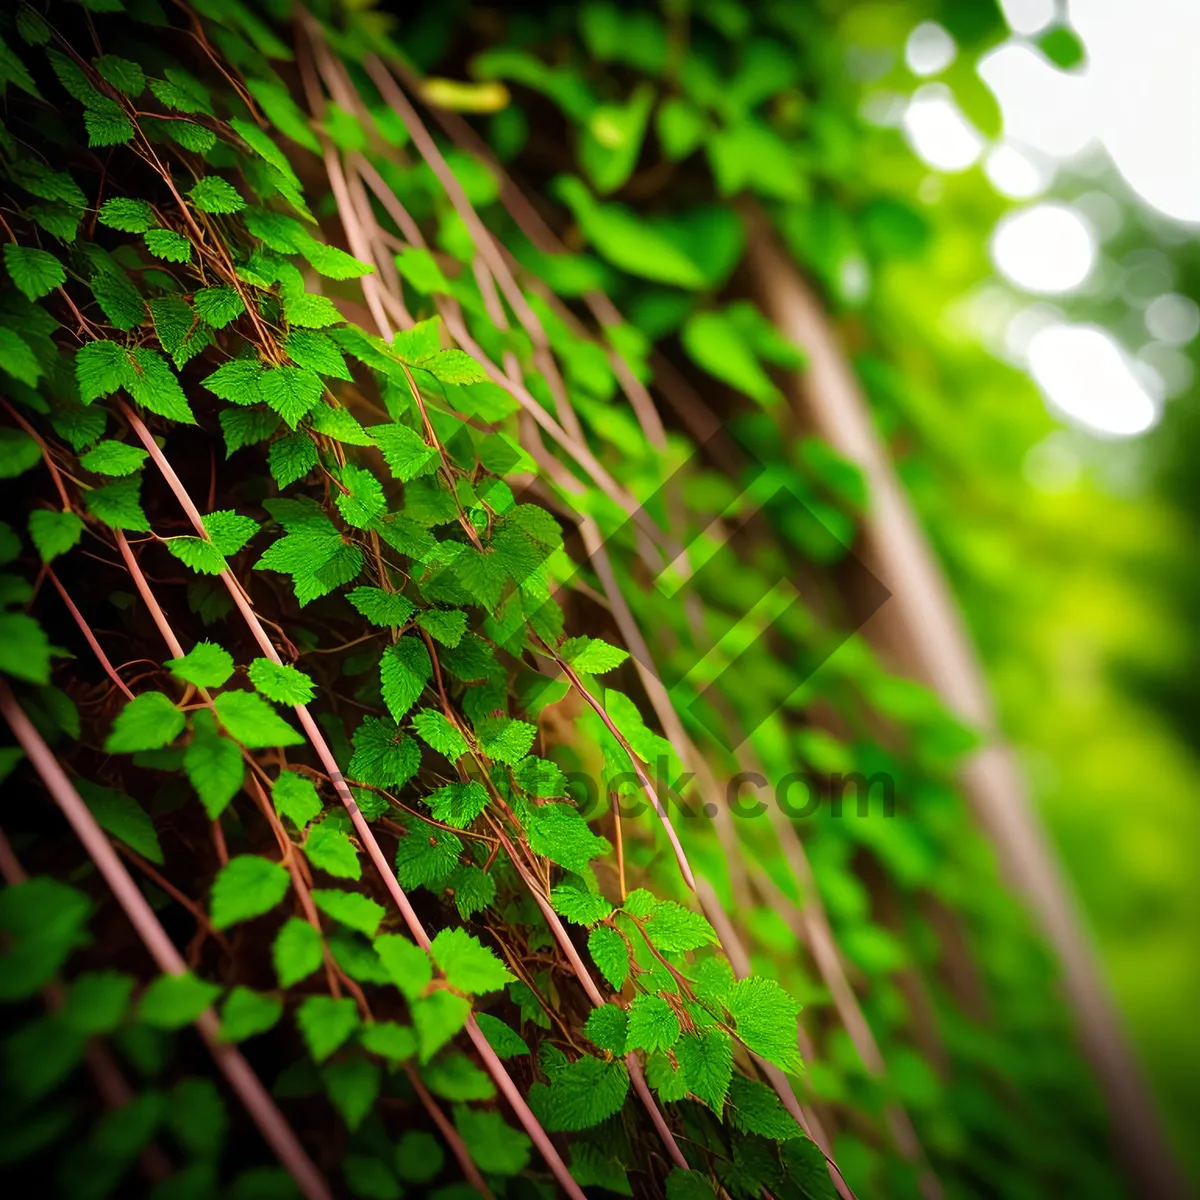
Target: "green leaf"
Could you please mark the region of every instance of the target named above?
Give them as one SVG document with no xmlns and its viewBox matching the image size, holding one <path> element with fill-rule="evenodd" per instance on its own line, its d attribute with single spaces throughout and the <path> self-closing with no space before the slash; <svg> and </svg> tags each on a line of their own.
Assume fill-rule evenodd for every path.
<svg viewBox="0 0 1200 1200">
<path fill-rule="evenodd" d="M 400 722 L 420 696 L 426 683 L 432 677 L 432 666 L 425 644 L 415 637 L 406 635 L 387 649 L 381 661 L 380 674 L 383 698 L 394 720 Z"/>
<path fill-rule="evenodd" d="M 0 327 L 0 368 L 16 379 L 30 387 L 36 387 L 38 380 L 43 373 L 41 365 L 29 344 L 12 329 Z"/>
<path fill-rule="evenodd" d="M 638 995 L 630 1006 L 628 1024 L 628 1049 L 645 1049 L 649 1052 L 669 1049 L 679 1040 L 681 1029 L 677 1015 L 665 999 L 655 995 Z"/>
<path fill-rule="evenodd" d="M 255 855 L 241 855 L 230 859 L 217 875 L 212 890 L 211 916 L 214 927 L 223 929 L 237 923 L 263 915 L 280 903 L 290 887 L 290 875 L 283 865 Z"/>
<path fill-rule="evenodd" d="M 442 384 L 461 385 L 488 381 L 490 377 L 475 359 L 460 349 L 447 349 L 420 363 L 421 368 L 428 371 Z"/>
<path fill-rule="evenodd" d="M 48 562 L 74 547 L 82 535 L 84 523 L 75 513 L 41 509 L 36 509 L 29 515 L 29 535 L 44 562 Z"/>
<path fill-rule="evenodd" d="M 89 147 L 96 148 L 119 145 L 131 141 L 135 133 L 134 124 L 115 103 L 111 108 L 90 108 L 84 112 L 84 123 L 87 131 Z"/>
<path fill-rule="evenodd" d="M 452 649 L 458 646 L 465 632 L 467 619 L 466 613 L 460 610 L 449 610 L 427 609 L 421 611 L 417 617 L 417 624 L 440 643 Z"/>
<path fill-rule="evenodd" d="M 446 990 L 438 990 L 427 996 L 412 1001 L 410 1006 L 418 1040 L 419 1059 L 423 1063 L 427 1062 L 441 1047 L 464 1027 L 472 1007 L 466 998 Z"/>
<path fill-rule="evenodd" d="M 88 807 L 102 828 L 148 860 L 161 865 L 164 859 L 157 835 L 150 817 L 133 797 L 118 791 L 81 781 L 79 789 Z"/>
<path fill-rule="evenodd" d="M 368 446 L 372 444 L 370 437 L 359 423 L 346 409 L 323 403 L 315 406 L 308 416 L 312 429 L 322 435 L 347 444 L 358 446 Z"/>
<path fill-rule="evenodd" d="M 235 671 L 232 656 L 220 646 L 203 640 L 197 643 L 190 652 L 182 657 L 168 660 L 165 664 L 175 676 L 198 687 L 208 688 L 221 687 Z"/>
<path fill-rule="evenodd" d="M 739 1075 L 730 1078 L 729 1097 L 732 1124 L 744 1133 L 752 1133 L 779 1141 L 784 1141 L 805 1136 L 801 1128 L 787 1111 L 773 1089 L 762 1083 Z"/>
<path fill-rule="evenodd" d="M 264 401 L 260 383 L 264 368 L 255 358 L 236 358 L 226 363 L 201 381 L 204 386 L 222 399 L 247 407 Z"/>
<path fill-rule="evenodd" d="M 338 814 L 330 814 L 312 827 L 304 844 L 305 853 L 313 865 L 337 877 L 359 880 L 362 870 L 357 852 L 351 842 Z"/>
<path fill-rule="evenodd" d="M 442 348 L 441 335 L 444 325 L 439 315 L 416 323 L 411 329 L 398 331 L 392 338 L 392 350 L 403 361 L 412 365 L 420 364 L 438 354 Z"/>
<path fill-rule="evenodd" d="M 149 532 L 150 525 L 139 503 L 140 476 L 133 476 L 112 484 L 96 488 L 85 495 L 85 504 L 90 513 L 106 524 L 114 528 L 135 532 Z"/>
<path fill-rule="evenodd" d="M 322 1076 L 331 1101 L 351 1133 L 357 1129 L 375 1104 L 381 1086 L 381 1073 L 377 1064 L 361 1057 L 355 1057 L 331 1064 L 322 1071 Z"/>
<path fill-rule="evenodd" d="M 701 144 L 708 129 L 708 122 L 703 112 L 681 97 L 669 97 L 660 105 L 656 117 L 656 131 L 666 157 L 671 161 L 677 161 L 687 157 Z"/>
<path fill-rule="evenodd" d="M 624 911 L 635 918 L 646 918 L 651 916 L 655 911 L 660 903 L 656 897 L 645 888 L 638 888 L 628 894 L 622 906 Z"/>
<path fill-rule="evenodd" d="M 184 345 L 192 331 L 195 323 L 191 307 L 180 296 L 168 296 L 147 301 L 147 305 L 155 326 L 155 332 L 164 351 L 173 355 Z"/>
<path fill-rule="evenodd" d="M 87 343 L 78 350 L 75 357 L 75 371 L 82 403 L 88 404 L 96 399 L 110 394 L 125 385 L 131 372 L 129 360 L 124 348 L 118 342 L 99 340 Z"/>
<path fill-rule="evenodd" d="M 714 1200 L 715 1194 L 712 1182 L 704 1172 L 676 1167 L 669 1172 L 666 1181 L 666 1200 Z"/>
<path fill-rule="evenodd" d="M 386 512 L 387 505 L 382 486 L 370 471 L 348 464 L 341 472 L 341 483 L 350 491 L 336 496 L 336 504 L 347 524 L 360 529 L 373 528 L 378 518 Z"/>
<path fill-rule="evenodd" d="M 577 874 L 585 874 L 591 859 L 608 853 L 612 849 L 607 839 L 594 835 L 577 811 L 569 805 L 556 803 L 539 806 L 532 809 L 527 822 L 527 838 L 531 849 Z"/>
<path fill-rule="evenodd" d="M 214 701 L 218 717 L 231 736 L 249 748 L 260 749 L 303 744 L 305 739 L 285 721 L 259 696 L 243 691 L 221 693 Z"/>
<path fill-rule="evenodd" d="M 569 1132 L 591 1128 L 619 1112 L 629 1090 L 629 1075 L 622 1061 L 605 1062 L 586 1055 L 575 1062 L 566 1064 L 556 1075 L 551 1085 L 535 1084 L 528 1095 L 530 1105 L 549 1132 Z"/>
<path fill-rule="evenodd" d="M 528 1136 L 507 1124 L 499 1112 L 473 1109 L 461 1104 L 454 1107 L 454 1121 L 470 1156 L 480 1170 L 490 1175 L 513 1176 L 523 1171 L 530 1161 L 532 1143 Z"/>
<path fill-rule="evenodd" d="M 569 638 L 560 649 L 560 654 L 575 670 L 595 675 L 604 673 L 619 666 L 629 658 L 628 651 L 612 646 L 600 639 L 587 637 Z"/>
<path fill-rule="evenodd" d="M 52 171 L 41 163 L 31 159 L 11 161 L 8 169 L 11 178 L 29 193 L 45 200 L 59 201 L 81 210 L 88 206 L 88 198 L 68 173 L 59 171 Z"/>
<path fill-rule="evenodd" d="M 389 934 L 375 938 L 373 945 L 392 980 L 407 1000 L 412 1001 L 423 995 L 432 980 L 432 966 L 427 953 L 403 935 Z"/>
<path fill-rule="evenodd" d="M 218 575 L 227 569 L 228 565 L 225 559 L 213 544 L 206 539 L 198 537 L 182 536 L 163 540 L 165 548 L 191 570 L 203 575 Z"/>
<path fill-rule="evenodd" d="M 320 933 L 304 920 L 292 916 L 281 928 L 272 945 L 272 959 L 280 987 L 289 988 L 314 972 L 321 966 L 323 959 L 323 945 Z"/>
<path fill-rule="evenodd" d="M 351 778 L 375 787 L 387 788 L 400 787 L 417 772 L 420 762 L 420 752 L 416 743 L 406 735 L 400 732 L 397 724 L 382 718 L 366 717 L 353 736 L 354 752 L 348 768 Z"/>
<path fill-rule="evenodd" d="M 434 750 L 445 755 L 451 762 L 468 753 L 469 748 L 465 739 L 461 733 L 442 713 L 429 709 L 424 709 L 414 714 L 412 721 L 413 726 L 418 735 Z"/>
<path fill-rule="evenodd" d="M 716 932 L 704 917 L 672 901 L 659 901 L 645 927 L 645 932 L 657 949 L 665 953 L 682 952 L 696 949 L 719 941 Z"/>
<path fill-rule="evenodd" d="M 302 228 L 299 235 L 295 240 L 299 251 L 319 274 L 337 280 L 357 279 L 374 273 L 374 267 L 357 259 L 336 247 L 319 242 Z"/>
<path fill-rule="evenodd" d="M 75 242 L 82 217 L 80 211 L 65 204 L 37 205 L 31 206 L 29 213 L 39 226 L 54 236 L 66 242 Z"/>
<path fill-rule="evenodd" d="M 216 136 L 211 130 L 194 122 L 176 119 L 163 123 L 163 133 L 185 149 L 200 154 L 207 154 L 216 144 Z"/>
<path fill-rule="evenodd" d="M 503 1021 L 489 1014 L 479 1013 L 476 1017 L 479 1028 L 498 1057 L 503 1060 L 530 1053 L 527 1043 Z"/>
<path fill-rule="evenodd" d="M 16 20 L 16 26 L 19 34 L 24 42 L 29 45 L 44 45 L 48 43 L 53 35 L 49 26 L 36 11 L 24 5 L 19 11 Z"/>
<path fill-rule="evenodd" d="M 305 999 L 296 1010 L 296 1022 L 311 1056 L 316 1062 L 321 1063 L 346 1042 L 359 1026 L 359 1020 L 356 1002 L 350 997 L 335 998 L 326 996 L 314 995 Z"/>
<path fill-rule="evenodd" d="M 405 625 L 415 610 L 415 606 L 400 593 L 386 591 L 381 588 L 365 586 L 353 589 L 346 594 L 346 598 L 371 624 L 382 627 L 401 627 Z"/>
<path fill-rule="evenodd" d="M 192 245 L 186 236 L 171 230 L 161 228 L 148 230 L 142 236 L 148 249 L 154 256 L 173 263 L 187 263 L 191 261 Z"/>
<path fill-rule="evenodd" d="M 146 692 L 129 701 L 118 715 L 105 742 L 105 749 L 110 753 L 128 753 L 157 749 L 172 742 L 184 730 L 185 718 L 168 697 L 159 692 Z"/>
<path fill-rule="evenodd" d="M 294 429 L 300 421 L 321 398 L 325 388 L 315 371 L 295 366 L 282 366 L 262 371 L 257 379 L 262 399 Z"/>
<path fill-rule="evenodd" d="M 275 808 L 281 815 L 287 817 L 302 832 L 322 811 L 322 803 L 311 780 L 294 771 L 283 770 L 272 786 L 272 797 Z"/>
<path fill-rule="evenodd" d="M 187 72 L 177 67 L 168 67 L 164 69 L 165 80 L 150 80 L 150 87 L 155 96 L 167 107 L 186 113 L 201 112 L 210 116 L 214 115 L 209 93 L 196 79 Z"/>
<path fill-rule="evenodd" d="M 307 475 L 318 464 L 319 458 L 316 446 L 307 432 L 301 430 L 272 442 L 268 457 L 268 466 L 272 476 L 280 488 L 285 488 Z"/>
<path fill-rule="evenodd" d="M 0 564 L 11 563 L 13 559 L 18 557 L 23 548 L 17 535 L 17 530 L 5 521 L 0 521 Z"/>
<path fill-rule="evenodd" d="M 314 889 L 311 894 L 318 908 L 336 920 L 372 938 L 375 934 L 387 911 L 383 907 L 362 894 L 334 889 Z"/>
<path fill-rule="evenodd" d="M 136 403 L 152 412 L 171 420 L 194 424 L 195 421 L 182 388 L 174 372 L 158 352 L 146 347 L 139 347 L 130 352 L 132 367 L 125 379 L 124 386 Z"/>
<path fill-rule="evenodd" d="M 145 77 L 138 64 L 114 55 L 104 55 L 93 59 L 94 65 L 102 77 L 115 88 L 132 98 L 139 96 L 145 88 Z"/>
<path fill-rule="evenodd" d="M 780 398 L 780 392 L 762 367 L 752 347 L 737 324 L 725 314 L 714 312 L 702 312 L 690 318 L 681 332 L 681 339 L 685 350 L 696 364 L 717 378 L 737 389 L 764 406 L 775 404 Z"/>
<path fill-rule="evenodd" d="M 256 409 L 235 410 L 227 409 L 219 413 L 219 421 L 225 438 L 227 459 L 237 450 L 245 446 L 256 444 L 269 438 L 279 427 L 279 417 L 271 411 Z"/>
<path fill-rule="evenodd" d="M 293 187 L 299 188 L 299 182 L 286 155 L 265 132 L 251 122 L 238 118 L 231 118 L 229 124 L 248 146 L 280 172 Z"/>
<path fill-rule="evenodd" d="M 735 1023 L 735 1033 L 748 1049 L 784 1070 L 791 1072 L 800 1071 L 802 1064 L 797 1045 L 796 1021 L 802 1006 L 790 996 L 773 980 L 752 976 L 737 981 L 730 990 L 725 1004 Z"/>
<path fill-rule="evenodd" d="M 381 452 L 392 474 L 399 480 L 407 482 L 436 468 L 438 457 L 436 449 L 426 444 L 419 434 L 400 424 L 371 426 L 366 431 Z"/>
<path fill-rule="evenodd" d="M 625 941 L 617 930 L 608 926 L 599 926 L 591 931 L 588 938 L 588 948 L 594 963 L 614 991 L 621 990 L 629 974 L 629 950 Z"/>
<path fill-rule="evenodd" d="M 584 1033 L 596 1046 L 618 1056 L 624 1055 L 626 1049 L 627 1019 L 625 1011 L 616 1004 L 608 1003 L 594 1009 L 589 1015 L 584 1027 Z"/>
<path fill-rule="evenodd" d="M 27 68 L 18 55 L 11 50 L 3 38 L 0 38 L 0 87 L 11 83 L 39 100 L 43 99 Z M 27 18 L 23 29 L 31 29 L 32 23 Z M 19 19 L 17 28 L 22 32 L 22 25 Z M 35 14 L 33 19 L 38 20 Z"/>
<path fill-rule="evenodd" d="M 408 1027 L 392 1022 L 380 1022 L 366 1025 L 360 1036 L 360 1042 L 365 1049 L 386 1059 L 394 1066 L 411 1058 L 417 1053 L 417 1041 L 415 1031 Z"/>
<path fill-rule="evenodd" d="M 235 289 L 227 286 L 215 286 L 198 290 L 193 297 L 195 308 L 202 320 L 215 329 L 223 328 L 245 312 L 245 305 Z"/>
<path fill-rule="evenodd" d="M 219 1035 L 222 1041 L 236 1043 L 268 1031 L 277 1024 L 283 1013 L 283 1002 L 277 998 L 240 985 L 233 988 L 221 1008 L 221 1021 Z"/>
<path fill-rule="evenodd" d="M 602 896 L 585 890 L 571 883 L 563 883 L 553 888 L 550 894 L 551 904 L 555 911 L 574 923 L 582 925 L 592 925 L 608 916 L 612 911 L 612 905 Z"/>
<path fill-rule="evenodd" d="M 236 189 L 224 179 L 218 176 L 206 176 L 198 180 L 188 192 L 193 204 L 203 212 L 213 214 L 230 214 L 238 212 L 245 208 L 246 204 Z"/>
<path fill-rule="evenodd" d="M 486 789 L 476 780 L 448 784 L 427 795 L 425 799 L 436 819 L 457 829 L 466 829 L 488 806 L 489 798 Z"/>
<path fill-rule="evenodd" d="M 125 273 L 114 265 L 110 268 L 97 270 L 91 276 L 90 285 L 94 296 L 102 311 L 114 327 L 122 331 L 132 330 L 145 319 L 145 303 L 141 295 Z"/>
<path fill-rule="evenodd" d="M 417 291 L 424 295 L 440 293 L 449 295 L 452 290 L 449 283 L 429 251 L 423 248 L 409 247 L 396 257 L 395 262 L 400 275 Z"/>
<path fill-rule="evenodd" d="M 505 717 L 498 717 L 479 721 L 476 726 L 476 738 L 483 753 L 488 757 L 498 762 L 514 765 L 527 755 L 537 736 L 537 727 L 529 723 Z"/>
<path fill-rule="evenodd" d="M 496 898 L 496 885 L 492 875 L 478 867 L 469 865 L 460 865 L 447 878 L 447 887 L 451 889 L 455 905 L 462 919 L 466 920 L 491 905 Z"/>
<path fill-rule="evenodd" d="M 644 81 L 635 86 L 626 104 L 603 104 L 596 107 L 590 115 L 579 145 L 580 164 L 599 193 L 604 194 L 613 192 L 625 183 L 635 168 L 643 143 L 648 119 L 655 100 L 655 88 Z"/>
<path fill-rule="evenodd" d="M 146 450 L 116 441 L 102 441 L 93 449 L 81 457 L 80 462 L 85 469 L 95 473 L 113 476 L 128 476 L 141 468 L 147 456 Z"/>
<path fill-rule="evenodd" d="M 570 206 L 584 236 L 613 265 L 631 274 L 657 282 L 689 289 L 702 288 L 707 281 L 704 273 L 691 257 L 658 227 L 622 205 L 597 203 L 579 179 L 558 180 L 558 190 L 562 199 Z"/>
<path fill-rule="evenodd" d="M 308 329 L 320 329 L 341 323 L 344 319 L 332 301 L 328 297 L 305 292 L 284 295 L 283 302 L 284 315 L 290 325 Z"/>
<path fill-rule="evenodd" d="M 556 763 L 532 755 L 523 759 L 513 768 L 512 775 L 517 786 L 529 794 L 540 797 L 563 797 L 567 795 L 566 777 Z"/>
<path fill-rule="evenodd" d="M 202 981 L 189 972 L 175 975 L 164 975 L 155 980 L 142 995 L 137 1012 L 137 1019 L 156 1028 L 177 1029 L 192 1023 L 215 1001 L 221 990 L 219 986 Z"/>
<path fill-rule="evenodd" d="M 237 513 L 232 510 L 222 510 L 202 516 L 202 523 L 206 532 L 214 545 L 221 554 L 230 555 L 240 551 L 259 528 L 258 523 L 251 518 Z"/>
<path fill-rule="evenodd" d="M 483 946 L 475 937 L 460 929 L 444 929 L 434 937 L 430 950 L 431 957 L 445 975 L 449 985 L 463 992 L 480 993 L 498 990 L 515 978 L 490 949 Z"/>
<path fill-rule="evenodd" d="M 133 978 L 115 970 L 88 972 L 76 977 L 71 984 L 60 1014 L 65 1025 L 76 1032 L 91 1035 L 112 1033 L 121 1023 L 129 1008 L 134 986 Z"/>
<path fill-rule="evenodd" d="M 449 1101 L 488 1100 L 495 1096 L 496 1090 L 491 1078 L 463 1054 L 451 1052 L 428 1066 L 422 1073 L 422 1078 L 432 1093 Z"/>
<path fill-rule="evenodd" d="M 413 818 L 407 835 L 398 841 L 395 860 L 398 879 L 403 887 L 410 888 L 437 883 L 455 868 L 462 850 L 461 840 L 448 831 Z"/>
<path fill-rule="evenodd" d="M 0 612 L 0 672 L 34 683 L 48 684 L 50 676 L 50 659 L 51 649 L 47 636 L 36 621 L 24 613 Z"/>
<path fill-rule="evenodd" d="M 292 705 L 302 705 L 310 702 L 314 695 L 314 684 L 309 676 L 291 665 L 273 662 L 265 657 L 253 659 L 248 670 L 249 678 L 256 689 L 269 699 L 278 703 Z"/>
<path fill-rule="evenodd" d="M 91 941 L 85 926 L 94 909 L 91 901 L 81 892 L 48 876 L 35 876 L 22 882 L 9 885 L 0 893 L 0 927 L 7 937 L 0 975 L 0 997 L 7 1001 L 32 998 L 62 966 L 74 949 Z"/>
<path fill-rule="evenodd" d="M 81 408 L 71 409 L 50 418 L 55 432 L 77 452 L 85 448 L 101 436 L 106 428 L 107 416 L 103 409 Z"/>
<path fill-rule="evenodd" d="M 710 1107 L 720 1117 L 732 1075 L 732 1043 L 728 1034 L 718 1028 L 704 1033 L 685 1033 L 675 1047 L 675 1055 L 687 1078 L 689 1090 Z"/>
<path fill-rule="evenodd" d="M 407 1129 L 401 1136 L 395 1151 L 395 1165 L 397 1174 L 407 1182 L 422 1184 L 431 1182 L 441 1173 L 445 1159 L 442 1145 L 434 1135 L 423 1130 Z"/>
<path fill-rule="evenodd" d="M 101 225 L 123 232 L 134 233 L 144 233 L 155 227 L 155 218 L 150 204 L 143 200 L 124 198 L 113 198 L 106 201 L 98 210 L 98 220 Z"/>
<path fill-rule="evenodd" d="M 210 820 L 217 818 L 241 788 L 245 770 L 239 748 L 236 743 L 222 736 L 217 729 L 215 719 L 207 709 L 194 712 L 192 719 L 192 737 L 184 753 L 184 769 Z"/>
<path fill-rule="evenodd" d="M 9 242 L 4 245 L 3 252 L 5 266 L 16 287 L 31 301 L 37 300 L 65 282 L 66 277 L 64 268 L 55 256 L 46 251 Z"/>
<path fill-rule="evenodd" d="M 389 1166 L 381 1159 L 359 1154 L 346 1154 L 341 1162 L 342 1176 L 351 1195 L 369 1200 L 400 1200 L 402 1190 Z"/>
<path fill-rule="evenodd" d="M 346 365 L 342 354 L 328 336 L 314 331 L 294 329 L 290 331 L 282 347 L 297 366 L 321 374 L 352 382 L 353 377 Z"/>
</svg>

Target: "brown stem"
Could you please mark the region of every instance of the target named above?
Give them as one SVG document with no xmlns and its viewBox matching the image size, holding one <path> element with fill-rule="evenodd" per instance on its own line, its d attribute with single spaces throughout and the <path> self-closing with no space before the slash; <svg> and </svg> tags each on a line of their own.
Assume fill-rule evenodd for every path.
<svg viewBox="0 0 1200 1200">
<path fill-rule="evenodd" d="M 103 650 L 90 625 L 74 603 L 54 571 L 47 564 L 45 568 L 47 576 L 51 581 L 103 669 L 117 687 L 129 699 L 133 699 L 133 693 L 120 676 Z"/>
</svg>

